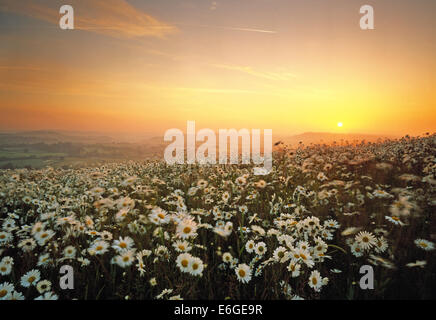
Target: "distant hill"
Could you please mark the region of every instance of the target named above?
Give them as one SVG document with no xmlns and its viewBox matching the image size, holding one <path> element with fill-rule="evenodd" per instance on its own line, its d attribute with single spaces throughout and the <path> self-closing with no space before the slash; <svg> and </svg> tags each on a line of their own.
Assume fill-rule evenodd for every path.
<svg viewBox="0 0 436 320">
<path fill-rule="evenodd" d="M 49 131 L 42 130 L 40 131 L 33 131 L 11 132 L 0 132 L 0 145 L 28 144 L 41 143 L 53 144 L 54 143 L 63 143 L 67 142 L 76 143 L 110 143 L 114 141 L 114 139 L 110 137 L 98 134 L 92 134 L 84 132 L 71 132 Z"/>
<path fill-rule="evenodd" d="M 163 136 L 148 134 L 137 135 L 133 134 L 118 135 L 112 134 L 103 134 L 96 132 L 82 132 L 46 130 L 39 130 L 35 131 L 7 132 L 0 132 L 0 146 L 11 145 L 34 144 L 42 143 L 49 144 L 63 143 L 84 144 L 121 144 L 125 143 L 132 144 L 137 144 L 160 149 L 164 148 L 168 143 L 163 141 Z M 297 135 L 283 136 L 273 135 L 273 142 L 281 141 L 291 146 L 296 146 L 301 142 L 306 145 L 313 144 L 331 144 L 335 142 L 338 144 L 360 142 L 364 140 L 368 142 L 376 142 L 382 140 L 396 138 L 395 136 L 383 135 L 360 134 L 319 132 L 307 132 Z"/>
<path fill-rule="evenodd" d="M 331 144 L 335 142 L 338 144 L 344 144 L 348 142 L 349 144 L 360 143 L 363 139 L 367 142 L 374 142 L 397 138 L 396 136 L 386 135 L 381 135 L 361 134 L 357 133 L 353 134 L 347 133 L 340 133 L 318 132 L 307 132 L 297 135 L 290 136 L 279 138 L 286 144 L 292 146 L 296 146 L 301 142 L 306 145 L 313 144 Z"/>
</svg>

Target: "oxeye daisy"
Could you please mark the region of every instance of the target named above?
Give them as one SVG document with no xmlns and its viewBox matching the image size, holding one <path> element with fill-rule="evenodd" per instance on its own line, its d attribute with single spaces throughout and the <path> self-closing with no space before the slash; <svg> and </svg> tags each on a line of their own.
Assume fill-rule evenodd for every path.
<svg viewBox="0 0 436 320">
<path fill-rule="evenodd" d="M 313 288 L 315 291 L 319 291 L 323 284 L 322 279 L 318 270 L 313 270 L 310 275 L 308 281 L 309 287 Z"/>
<path fill-rule="evenodd" d="M 292 259 L 287 268 L 288 271 L 291 272 L 291 276 L 294 278 L 299 276 L 300 275 L 300 271 L 301 265 L 294 260 L 293 261 Z"/>
<path fill-rule="evenodd" d="M 174 241 L 173 246 L 177 252 L 189 252 L 192 248 L 192 246 L 186 241 L 181 241 L 179 240 L 175 242 Z"/>
<path fill-rule="evenodd" d="M 44 267 L 48 265 L 49 264 L 51 260 L 50 258 L 50 254 L 48 253 L 44 254 L 43 254 L 39 256 L 37 266 L 44 266 Z"/>
<path fill-rule="evenodd" d="M 107 252 L 109 247 L 109 245 L 106 241 L 100 240 L 96 241 L 95 241 L 88 250 L 89 253 L 93 255 L 101 255 Z"/>
<path fill-rule="evenodd" d="M 9 231 L 10 231 L 15 228 L 15 220 L 8 218 L 4 220 L 2 226 L 4 230 Z"/>
<path fill-rule="evenodd" d="M 231 254 L 228 252 L 224 253 L 222 256 L 223 262 L 228 263 L 230 263 L 231 262 L 233 258 Z"/>
<path fill-rule="evenodd" d="M 34 299 L 37 300 L 58 300 L 58 296 L 52 292 L 45 292 L 43 295 L 39 296 L 36 298 Z"/>
<path fill-rule="evenodd" d="M 359 257 L 363 255 L 363 251 L 358 242 L 354 242 L 351 246 L 351 250 L 352 254 L 356 257 Z"/>
<path fill-rule="evenodd" d="M 4 262 L 5 261 L 1 261 L 0 264 L 0 274 L 3 275 L 9 275 L 11 273 L 12 269 L 12 265 Z"/>
<path fill-rule="evenodd" d="M 107 231 L 102 231 L 99 236 L 101 240 L 109 241 L 112 240 L 113 236 L 111 232 Z"/>
<path fill-rule="evenodd" d="M 41 280 L 43 281 L 39 281 L 36 286 L 38 292 L 41 294 L 47 291 L 50 291 L 51 289 L 51 285 L 52 285 L 50 281 L 48 280 Z"/>
<path fill-rule="evenodd" d="M 0 231 L 0 244 L 5 243 L 6 243 L 10 242 L 13 238 L 12 234 L 10 232 Z"/>
<path fill-rule="evenodd" d="M 226 204 L 230 198 L 230 196 L 229 191 L 228 193 L 227 191 L 223 193 L 222 196 L 222 202 L 223 200 Z"/>
<path fill-rule="evenodd" d="M 266 253 L 267 249 L 266 244 L 264 242 L 261 242 L 257 243 L 254 249 L 255 253 L 260 256 L 262 256 Z"/>
<path fill-rule="evenodd" d="M 75 257 L 76 253 L 76 248 L 72 246 L 68 246 L 63 250 L 63 254 L 65 258 L 70 258 L 70 259 Z"/>
<path fill-rule="evenodd" d="M 202 277 L 202 272 L 204 268 L 204 266 L 203 262 L 200 258 L 196 257 L 192 257 L 189 263 L 188 267 L 188 271 L 191 275 L 198 276 Z"/>
<path fill-rule="evenodd" d="M 36 285 L 40 279 L 40 271 L 35 269 L 33 269 L 28 272 L 21 277 L 21 281 L 20 282 L 23 287 L 28 287 Z"/>
<path fill-rule="evenodd" d="M 20 242 L 18 245 L 18 247 L 22 249 L 23 251 L 28 252 L 32 251 L 36 247 L 36 243 L 34 239 L 33 238 L 29 238 L 21 241 Z"/>
<path fill-rule="evenodd" d="M 8 282 L 3 282 L 5 283 L 0 284 L 0 300 L 8 300 L 10 299 L 10 295 L 13 293 L 14 289 L 14 285 Z"/>
<path fill-rule="evenodd" d="M 167 224 L 170 220 L 170 215 L 167 214 L 167 212 L 159 207 L 155 207 L 157 208 L 154 208 L 149 216 L 150 221 L 151 221 L 155 224 L 159 225 L 162 224 Z"/>
<path fill-rule="evenodd" d="M 416 246 L 426 251 L 429 251 L 434 250 L 434 243 L 424 239 L 417 239 L 413 242 L 417 245 Z"/>
<path fill-rule="evenodd" d="M 7 300 L 11 300 L 11 301 L 15 300 L 20 301 L 25 300 L 25 298 L 22 293 L 15 291 L 13 291 L 9 296 Z"/>
<path fill-rule="evenodd" d="M 119 255 L 115 256 L 113 262 L 117 264 L 119 266 L 123 268 L 125 268 L 129 266 L 133 263 L 135 259 L 134 254 L 134 250 L 123 250 Z"/>
<path fill-rule="evenodd" d="M 355 236 L 355 240 L 363 250 L 367 250 L 369 249 L 376 244 L 376 240 L 375 236 L 371 233 L 366 231 L 361 231 Z"/>
<path fill-rule="evenodd" d="M 388 247 L 388 243 L 386 239 L 382 236 L 381 237 L 376 239 L 375 246 L 375 250 L 378 254 L 379 253 L 385 252 Z"/>
<path fill-rule="evenodd" d="M 184 219 L 178 223 L 176 231 L 178 237 L 184 239 L 191 238 L 195 238 L 197 235 L 196 231 L 197 229 L 197 224 L 191 219 Z"/>
<path fill-rule="evenodd" d="M 150 279 L 149 282 L 152 287 L 156 286 L 157 284 L 156 278 L 154 277 Z"/>
<path fill-rule="evenodd" d="M 245 246 L 245 248 L 248 253 L 252 253 L 254 251 L 255 247 L 255 242 L 253 240 L 249 240 L 249 242 L 248 240 Z"/>
<path fill-rule="evenodd" d="M 192 258 L 192 256 L 188 253 L 182 253 L 177 257 L 176 262 L 177 265 L 182 272 L 189 272 L 189 265 Z"/>
<path fill-rule="evenodd" d="M 239 264 L 237 268 L 235 268 L 235 272 L 239 281 L 243 283 L 247 283 L 251 280 L 252 276 L 252 270 L 248 265 L 244 264 Z"/>
<path fill-rule="evenodd" d="M 289 254 L 288 256 L 286 247 L 280 246 L 276 248 L 273 253 L 273 257 L 275 261 L 282 263 L 286 262 L 289 258 Z"/>
<path fill-rule="evenodd" d="M 130 250 L 134 244 L 134 243 L 133 239 L 127 236 L 123 238 L 121 237 L 120 236 L 118 240 L 114 240 L 114 244 L 112 246 L 116 251 L 120 252 L 124 250 Z"/>
<path fill-rule="evenodd" d="M 399 217 L 395 216 L 385 216 L 385 219 L 392 223 L 396 225 L 404 226 L 405 225 L 401 220 Z"/>
<path fill-rule="evenodd" d="M 34 236 L 37 242 L 40 246 L 44 246 L 55 234 L 56 233 L 51 230 L 44 230 L 35 234 L 35 236 Z"/>
<path fill-rule="evenodd" d="M 330 219 L 324 222 L 324 226 L 331 228 L 333 228 L 338 229 L 340 226 L 338 222 L 332 219 Z"/>
</svg>

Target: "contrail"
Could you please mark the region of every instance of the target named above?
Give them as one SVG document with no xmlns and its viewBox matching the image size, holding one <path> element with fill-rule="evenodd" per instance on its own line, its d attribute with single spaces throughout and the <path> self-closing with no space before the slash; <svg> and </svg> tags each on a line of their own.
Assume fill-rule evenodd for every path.
<svg viewBox="0 0 436 320">
<path fill-rule="evenodd" d="M 210 28 L 215 28 L 222 29 L 239 31 L 254 32 L 263 33 L 276 34 L 277 32 L 278 31 L 269 30 L 257 29 L 253 28 L 233 27 L 220 26 L 200 25 L 185 24 L 179 23 L 173 23 L 173 25 L 186 26 L 191 27 Z"/>
<path fill-rule="evenodd" d="M 269 30 L 256 29 L 248 28 L 228 27 L 216 27 L 219 28 L 232 30 L 241 31 L 255 32 L 264 33 L 270 33 L 275 34 L 278 32 Z"/>
</svg>

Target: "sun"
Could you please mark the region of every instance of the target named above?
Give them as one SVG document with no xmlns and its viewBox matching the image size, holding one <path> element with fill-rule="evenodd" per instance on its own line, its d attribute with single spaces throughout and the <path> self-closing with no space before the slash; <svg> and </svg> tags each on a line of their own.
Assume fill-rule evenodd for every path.
<svg viewBox="0 0 436 320">
<path fill-rule="evenodd" d="M 338 122 L 337 125 L 338 127 L 342 127 L 343 125 L 343 123 L 342 122 Z"/>
</svg>

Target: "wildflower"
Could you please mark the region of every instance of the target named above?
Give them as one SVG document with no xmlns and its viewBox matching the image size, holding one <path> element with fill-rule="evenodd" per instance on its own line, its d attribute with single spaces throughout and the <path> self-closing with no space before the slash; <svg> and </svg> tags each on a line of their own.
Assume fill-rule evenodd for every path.
<svg viewBox="0 0 436 320">
<path fill-rule="evenodd" d="M 22 293 L 15 291 L 13 291 L 9 296 L 7 299 L 8 300 L 25 300 L 25 298 Z M 0 299 L 1 301 L 1 297 Z"/>
<path fill-rule="evenodd" d="M 36 247 L 36 243 L 34 239 L 33 238 L 29 238 L 21 241 L 20 242 L 18 245 L 18 247 L 22 249 L 23 251 L 28 252 L 32 251 Z"/>
<path fill-rule="evenodd" d="M 406 266 L 409 267 L 417 267 L 424 268 L 427 263 L 426 261 L 422 260 L 418 260 L 415 262 L 407 263 Z"/>
<path fill-rule="evenodd" d="M 275 261 L 282 263 L 286 262 L 289 258 L 289 256 L 285 247 L 281 246 L 280 246 L 276 248 L 273 253 L 273 257 Z"/>
<path fill-rule="evenodd" d="M 10 242 L 13 238 L 12 234 L 10 232 L 0 231 L 0 244 L 4 244 Z"/>
<path fill-rule="evenodd" d="M 255 242 L 253 240 L 249 240 L 249 242 L 248 240 L 245 246 L 245 248 L 248 253 L 252 253 L 254 251 L 255 247 Z"/>
<path fill-rule="evenodd" d="M 49 253 L 45 253 L 47 254 L 43 254 L 39 256 L 37 266 L 47 266 L 50 261 L 50 257 Z"/>
<path fill-rule="evenodd" d="M 58 300 L 58 296 L 52 292 L 46 292 L 42 295 L 41 295 L 34 299 L 36 300 Z"/>
<path fill-rule="evenodd" d="M 198 276 L 202 277 L 202 272 L 204 268 L 204 266 L 203 262 L 200 258 L 196 257 L 192 257 L 190 261 L 189 260 L 188 271 L 191 275 Z"/>
<path fill-rule="evenodd" d="M 3 275 L 9 275 L 11 273 L 12 269 L 12 264 L 8 264 L 3 259 L 0 263 L 0 274 Z"/>
<path fill-rule="evenodd" d="M 370 233 L 365 231 L 361 231 L 360 233 L 355 236 L 355 241 L 358 243 L 359 247 L 363 249 L 364 250 L 368 250 L 369 249 L 376 244 L 376 239 L 373 234 Z"/>
<path fill-rule="evenodd" d="M 52 285 L 50 281 L 48 280 L 41 280 L 43 281 L 39 281 L 36 286 L 38 292 L 41 294 L 47 291 L 50 291 L 51 289 L 51 285 Z"/>
<path fill-rule="evenodd" d="M 90 254 L 94 255 L 101 255 L 107 252 L 109 247 L 109 245 L 106 241 L 100 240 L 96 241 L 95 241 L 88 250 Z"/>
<path fill-rule="evenodd" d="M 124 250 L 120 252 L 119 255 L 115 256 L 113 262 L 117 264 L 119 266 L 123 268 L 129 267 L 133 262 L 134 260 L 134 250 Z"/>
<path fill-rule="evenodd" d="M 354 242 L 351 246 L 351 250 L 352 254 L 356 257 L 359 257 L 363 255 L 363 253 L 362 249 L 359 244 L 358 242 Z"/>
<path fill-rule="evenodd" d="M 431 242 L 427 240 L 423 239 L 417 239 L 413 242 L 417 245 L 416 246 L 426 251 L 429 251 L 434 250 L 434 243 Z"/>
<path fill-rule="evenodd" d="M 291 276 L 294 278 L 299 276 L 300 274 L 300 270 L 301 266 L 298 262 L 297 264 L 297 260 L 293 259 L 289 264 L 287 268 L 288 271 L 291 272 Z"/>
<path fill-rule="evenodd" d="M 388 243 L 386 239 L 382 236 L 382 237 L 376 239 L 375 246 L 375 250 L 377 253 L 381 253 L 385 252 L 388 247 Z"/>
<path fill-rule="evenodd" d="M 389 209 L 390 213 L 391 211 L 392 216 L 407 216 L 409 215 L 412 208 L 413 208 L 413 204 L 412 203 L 408 201 L 408 197 L 402 196 L 400 196 L 398 200 L 394 201 L 394 202 Z"/>
<path fill-rule="evenodd" d="M 112 246 L 117 252 L 121 252 L 125 250 L 129 250 L 133 247 L 134 243 L 133 239 L 127 236 L 123 238 L 121 237 L 120 236 L 118 240 L 114 240 L 114 244 Z"/>
<path fill-rule="evenodd" d="M 227 253 L 224 253 L 222 257 L 223 261 L 223 262 L 227 263 L 231 262 L 233 258 L 231 254 L 229 252 L 225 252 Z"/>
<path fill-rule="evenodd" d="M 323 284 L 322 281 L 319 271 L 315 270 L 313 270 L 310 275 L 308 283 L 310 287 L 314 289 L 315 291 L 319 291 L 321 288 Z"/>
<path fill-rule="evenodd" d="M 0 300 L 9 300 L 12 293 L 13 293 L 14 289 L 14 285 L 8 282 L 3 282 L 5 283 L 0 284 Z"/>
<path fill-rule="evenodd" d="M 192 256 L 188 253 L 182 253 L 177 257 L 176 262 L 177 265 L 182 272 L 189 272 L 189 267 Z"/>
<path fill-rule="evenodd" d="M 33 269 L 32 269 L 21 277 L 21 281 L 20 282 L 23 287 L 27 287 L 34 286 L 40 279 L 40 274 L 39 270 Z"/>
<path fill-rule="evenodd" d="M 68 246 L 64 249 L 63 253 L 65 258 L 69 258 L 70 259 L 75 257 L 76 253 L 76 248 L 72 246 Z"/>
<path fill-rule="evenodd" d="M 197 235 L 196 231 L 197 229 L 197 224 L 191 219 L 186 218 L 188 219 L 184 219 L 178 223 L 176 231 L 177 232 L 177 236 L 183 239 L 191 238 L 195 238 Z"/>
<path fill-rule="evenodd" d="M 156 286 L 157 284 L 156 278 L 154 277 L 150 279 L 149 282 L 152 287 Z"/>
<path fill-rule="evenodd" d="M 192 247 L 187 241 L 181 241 L 179 240 L 175 242 L 174 241 L 173 246 L 177 252 L 187 252 L 191 251 Z"/>
<path fill-rule="evenodd" d="M 254 249 L 255 253 L 260 256 L 262 256 L 266 253 L 267 249 L 266 244 L 264 242 L 261 242 L 257 243 Z"/>
<path fill-rule="evenodd" d="M 399 217 L 395 216 L 385 216 L 385 219 L 392 223 L 396 225 L 404 226 L 405 224 L 401 221 Z"/>
<path fill-rule="evenodd" d="M 250 267 L 248 265 L 244 264 L 239 264 L 237 268 L 235 270 L 236 276 L 237 274 L 237 279 L 243 283 L 247 283 L 251 280 L 252 276 L 252 271 Z"/>
<path fill-rule="evenodd" d="M 40 246 L 44 246 L 55 234 L 52 230 L 44 230 L 35 234 L 35 236 L 34 236 L 37 242 Z"/>
</svg>

